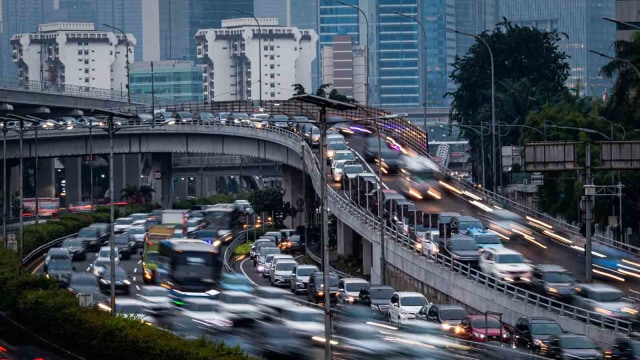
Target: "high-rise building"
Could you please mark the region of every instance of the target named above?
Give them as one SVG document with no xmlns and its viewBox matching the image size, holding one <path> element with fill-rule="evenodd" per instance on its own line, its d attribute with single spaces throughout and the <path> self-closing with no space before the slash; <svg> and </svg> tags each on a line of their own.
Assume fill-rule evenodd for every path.
<svg viewBox="0 0 640 360">
<path fill-rule="evenodd" d="M 358 102 L 363 104 L 367 102 L 366 75 L 366 53 L 363 46 L 353 46 L 353 37 L 349 35 L 336 35 L 331 46 L 325 45 L 322 49 L 322 77 L 325 83 L 330 83 L 339 93 L 352 98 Z"/>
<path fill-rule="evenodd" d="M 36 32 L 16 34 L 11 38 L 12 58 L 18 69 L 18 79 L 22 81 L 43 80 L 53 86 L 74 85 L 116 90 L 126 93 L 127 78 L 126 74 L 127 48 L 129 48 L 129 61 L 133 62 L 135 58 L 134 47 L 137 39 L 131 34 L 127 34 L 126 39 L 122 34 L 96 30 L 93 23 L 49 23 L 40 25 Z"/>
<path fill-rule="evenodd" d="M 633 24 L 633 25 L 640 26 L 640 0 L 615 0 L 615 18 L 622 21 Z M 631 40 L 632 34 L 638 30 L 634 29 L 626 28 L 622 26 L 617 27 L 616 39 Z"/>
<path fill-rule="evenodd" d="M 203 89 L 205 101 L 260 100 L 285 100 L 293 96 L 293 84 L 300 84 L 307 88 L 311 87 L 311 64 L 316 55 L 317 36 L 314 30 L 299 29 L 294 27 L 279 26 L 276 18 L 258 18 L 260 27 L 253 18 L 222 20 L 222 29 L 200 29 L 195 36 L 197 45 L 196 50 L 197 57 L 203 61 L 205 67 L 203 71 Z"/>
<path fill-rule="evenodd" d="M 262 18 L 278 18 L 278 23 L 284 26 L 292 26 L 291 23 L 292 18 L 291 9 L 291 0 L 259 0 L 254 3 L 254 16 Z M 293 18 L 297 16 L 297 14 L 293 14 Z"/>
<path fill-rule="evenodd" d="M 160 59 L 165 60 L 196 60 L 195 41 L 194 37 L 199 29 L 219 29 L 223 19 L 243 17 L 247 16 L 231 9 L 236 9 L 252 15 L 254 10 L 254 0 L 159 0 L 159 7 L 160 15 L 159 19 L 160 27 Z"/>
<path fill-rule="evenodd" d="M 493 30 L 498 22 L 502 21 L 501 18 L 496 19 L 496 9 L 495 2 L 498 0 L 448 0 L 448 2 L 454 4 L 448 4 L 449 9 L 453 5 L 455 16 L 455 29 L 472 34 L 479 34 L 487 30 Z M 469 48 L 476 40 L 472 37 L 460 34 L 450 33 L 446 37 L 453 38 L 456 50 L 456 55 L 462 57 L 466 54 Z"/>
<path fill-rule="evenodd" d="M 137 62 L 132 64 L 130 76 L 131 76 L 131 90 L 132 94 L 154 95 L 156 99 L 156 104 L 171 103 L 202 102 L 203 96 L 202 67 L 196 65 L 191 61 L 182 61 L 167 60 L 165 61 L 154 61 L 152 70 L 152 62 Z"/>
<path fill-rule="evenodd" d="M 582 95 L 597 96 L 602 96 L 605 90 L 611 87 L 612 80 L 603 78 L 599 74 L 599 69 L 610 60 L 590 53 L 590 49 L 614 56 L 611 45 L 615 39 L 615 24 L 603 20 L 602 16 L 615 17 L 615 5 L 614 1 L 586 0 L 564 0 L 560 2 L 553 0 L 498 0 L 498 7 L 496 11 L 500 18 L 505 17 L 515 24 L 534 27 L 543 30 L 556 30 L 567 35 L 559 42 L 559 50 L 565 52 L 568 56 L 567 61 L 572 69 L 567 84 L 569 88 L 578 89 Z"/>
</svg>

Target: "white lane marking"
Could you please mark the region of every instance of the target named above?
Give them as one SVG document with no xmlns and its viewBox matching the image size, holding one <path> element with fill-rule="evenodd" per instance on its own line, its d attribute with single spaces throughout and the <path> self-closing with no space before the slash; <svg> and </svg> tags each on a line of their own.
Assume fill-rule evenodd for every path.
<svg viewBox="0 0 640 360">
<path fill-rule="evenodd" d="M 260 286 L 250 278 L 247 274 L 244 269 L 244 265 L 247 260 L 250 260 L 247 258 L 241 262 L 240 267 L 241 271 L 246 278 L 255 286 Z"/>
<path fill-rule="evenodd" d="M 88 266 L 86 270 L 88 273 L 90 271 L 91 267 L 92 266 Z"/>
<path fill-rule="evenodd" d="M 139 268 L 135 267 L 137 268 L 134 268 L 133 272 L 136 273 L 137 273 L 137 269 Z"/>
<path fill-rule="evenodd" d="M 139 292 L 140 290 L 140 286 L 136 285 L 136 288 Z"/>
<path fill-rule="evenodd" d="M 299 255 L 293 258 L 297 261 L 298 261 L 298 259 L 302 258 L 306 255 L 303 254 L 301 255 Z"/>
<path fill-rule="evenodd" d="M 136 276 L 132 277 L 132 279 L 135 283 L 136 280 L 136 277 L 134 277 Z"/>
<path fill-rule="evenodd" d="M 136 263 L 138 264 L 141 264 L 142 260 L 140 260 Z"/>
<path fill-rule="evenodd" d="M 173 322 L 173 324 L 186 328 L 187 326 L 186 325 L 175 322 Z"/>
</svg>

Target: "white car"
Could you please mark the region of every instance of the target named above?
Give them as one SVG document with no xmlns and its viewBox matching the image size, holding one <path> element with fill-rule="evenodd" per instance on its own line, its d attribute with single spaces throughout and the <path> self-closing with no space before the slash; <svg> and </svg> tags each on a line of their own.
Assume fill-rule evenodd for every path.
<svg viewBox="0 0 640 360">
<path fill-rule="evenodd" d="M 185 298 L 183 306 L 179 308 L 181 312 L 182 316 L 186 317 L 196 324 L 213 330 L 222 331 L 231 331 L 233 324 L 231 320 L 224 318 L 218 310 L 219 304 L 217 300 L 194 297 L 196 298 Z"/>
<path fill-rule="evenodd" d="M 310 275 L 315 272 L 319 271 L 318 267 L 314 265 L 309 265 L 301 264 L 296 266 L 292 272 L 292 276 L 290 284 L 292 292 L 297 295 L 300 291 L 306 292 L 309 281 Z"/>
<path fill-rule="evenodd" d="M 126 232 L 129 235 L 130 239 L 134 240 L 137 246 L 142 247 L 141 245 L 143 244 L 146 233 L 146 230 L 144 225 L 132 225 L 132 226 L 128 228 Z"/>
<path fill-rule="evenodd" d="M 96 260 L 97 262 L 110 261 L 110 247 L 106 246 L 102 246 L 96 256 Z M 119 265 L 119 254 L 118 249 L 116 246 L 114 250 L 115 263 Z"/>
<path fill-rule="evenodd" d="M 245 321 L 252 321 L 260 317 L 260 310 L 256 304 L 254 296 L 248 293 L 239 291 L 224 291 L 219 295 L 218 302 L 218 307 L 221 317 L 235 323 Z"/>
<path fill-rule="evenodd" d="M 390 299 L 388 315 L 390 322 L 400 324 L 405 321 L 410 320 L 414 320 L 417 312 L 425 305 L 430 304 L 426 297 L 420 293 L 414 292 L 395 292 Z"/>
<path fill-rule="evenodd" d="M 482 272 L 488 275 L 503 281 L 513 283 L 530 283 L 532 275 L 532 267 L 524 257 L 523 255 L 516 251 L 505 248 L 485 248 L 479 259 L 479 267 Z"/>
<path fill-rule="evenodd" d="M 278 254 L 274 254 L 271 256 L 267 255 L 267 257 L 265 257 L 265 261 L 263 271 L 263 278 L 266 278 L 271 276 L 271 270 L 275 261 L 278 259 L 290 259 L 294 261 L 293 256 L 285 254 L 277 253 Z"/>
<path fill-rule="evenodd" d="M 580 284 L 575 287 L 575 292 L 573 295 L 573 305 L 589 311 L 597 312 L 603 315 L 633 322 L 637 318 L 638 312 L 638 308 L 631 300 L 624 297 L 624 293 L 618 289 L 612 286 L 604 284 Z"/>
<path fill-rule="evenodd" d="M 437 229 L 433 230 L 428 230 L 425 228 L 416 228 L 416 240 L 415 251 L 420 252 L 429 258 L 435 258 L 439 252 L 437 244 L 433 237 L 438 235 Z"/>
<path fill-rule="evenodd" d="M 289 285 L 293 274 L 291 273 L 297 264 L 296 260 L 283 258 L 272 262 L 270 277 L 270 282 L 272 286 L 276 286 Z"/>
<path fill-rule="evenodd" d="M 312 335 L 322 335 L 324 331 L 324 315 L 322 311 L 315 309 L 301 306 L 293 307 L 292 306 L 287 308 L 282 308 L 280 321 L 288 328 L 299 334 Z"/>
<path fill-rule="evenodd" d="M 349 305 L 357 303 L 359 294 L 361 289 L 365 288 L 369 289 L 369 283 L 365 279 L 357 278 L 341 278 L 338 287 L 337 302 L 338 304 Z"/>
<path fill-rule="evenodd" d="M 250 251 L 250 255 L 249 253 L 250 258 L 254 258 L 257 254 L 256 250 L 257 244 L 258 244 L 262 242 L 273 242 L 269 239 L 257 239 L 252 245 Z"/>
<path fill-rule="evenodd" d="M 133 219 L 129 217 L 125 217 L 123 218 L 119 218 L 115 220 L 114 225 L 114 232 L 118 233 L 126 231 L 133 223 Z"/>
<path fill-rule="evenodd" d="M 281 309 L 289 308 L 296 305 L 288 298 L 291 296 L 289 292 L 283 289 L 265 286 L 261 286 L 254 289 L 255 302 L 261 313 L 271 316 L 276 316 L 280 313 Z"/>
<path fill-rule="evenodd" d="M 155 314 L 163 314 L 169 312 L 173 307 L 172 303 L 168 295 L 169 294 L 169 290 L 159 286 L 142 286 L 139 292 L 136 296 L 137 299 L 145 303 L 145 307 L 151 312 Z"/>
<path fill-rule="evenodd" d="M 331 171 L 332 177 L 334 182 L 341 182 L 343 170 L 344 165 L 347 163 L 347 160 L 336 160 L 332 162 L 331 167 Z"/>
</svg>

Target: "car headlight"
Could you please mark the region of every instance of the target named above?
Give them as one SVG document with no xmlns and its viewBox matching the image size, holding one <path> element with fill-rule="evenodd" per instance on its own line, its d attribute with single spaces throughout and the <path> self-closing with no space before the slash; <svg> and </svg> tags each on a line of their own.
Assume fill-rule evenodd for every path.
<svg viewBox="0 0 640 360">
<path fill-rule="evenodd" d="M 552 287 L 548 287 L 547 290 L 548 292 L 553 293 L 558 293 L 558 290 L 557 289 Z"/>
<path fill-rule="evenodd" d="M 127 285 L 131 285 L 131 282 L 128 280 L 126 279 L 122 282 Z"/>
<path fill-rule="evenodd" d="M 539 339 L 533 339 L 533 344 L 536 346 L 540 346 L 542 345 L 542 341 Z"/>
<path fill-rule="evenodd" d="M 446 323 L 442 323 L 441 326 L 442 329 L 446 331 L 450 330 L 452 326 L 450 325 L 452 324 Z"/>
<path fill-rule="evenodd" d="M 401 309 L 400 312 L 401 315 L 408 315 L 408 312 L 405 310 Z"/>
<path fill-rule="evenodd" d="M 480 333 L 474 332 L 473 331 L 473 336 L 481 339 L 484 339 L 485 335 Z"/>
<path fill-rule="evenodd" d="M 100 282 L 104 284 L 108 284 L 110 282 L 104 278 L 102 278 L 101 277 Z"/>
</svg>

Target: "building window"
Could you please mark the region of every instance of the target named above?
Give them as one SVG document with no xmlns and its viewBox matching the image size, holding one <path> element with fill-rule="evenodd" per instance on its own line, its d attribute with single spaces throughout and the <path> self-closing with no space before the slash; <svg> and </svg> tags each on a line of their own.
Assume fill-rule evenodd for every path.
<svg viewBox="0 0 640 360">
<path fill-rule="evenodd" d="M 84 60 L 85 65 L 86 64 L 89 64 L 89 60 Z"/>
<path fill-rule="evenodd" d="M 82 50 L 78 50 L 78 55 L 82 55 L 83 53 L 83 51 Z"/>
<path fill-rule="evenodd" d="M 272 74 L 270 74 L 270 78 L 273 79 L 275 78 L 275 76 L 272 72 Z"/>
<path fill-rule="evenodd" d="M 89 53 L 89 51 L 88 50 L 84 50 L 84 55 L 88 55 Z"/>
<path fill-rule="evenodd" d="M 270 47 L 270 50 L 274 51 L 272 50 L 274 50 L 274 46 L 272 44 Z"/>
<path fill-rule="evenodd" d="M 89 83 L 89 78 L 85 78 L 84 81 L 85 83 Z"/>
<path fill-rule="evenodd" d="M 270 69 L 275 69 L 275 65 L 274 64 L 270 64 Z"/>
<path fill-rule="evenodd" d="M 270 95 L 271 97 L 275 97 L 275 92 L 271 92 Z"/>
<path fill-rule="evenodd" d="M 274 55 L 271 55 L 269 56 L 270 60 L 274 60 Z"/>
<path fill-rule="evenodd" d="M 269 45 L 264 45 L 263 50 L 266 51 L 267 51 L 269 47 L 267 46 Z"/>
<path fill-rule="evenodd" d="M 270 83 L 270 88 L 275 88 L 275 84 L 274 83 Z"/>
<path fill-rule="evenodd" d="M 84 73 L 87 74 L 89 73 L 89 69 L 87 68 L 88 69 L 84 69 Z"/>
</svg>

